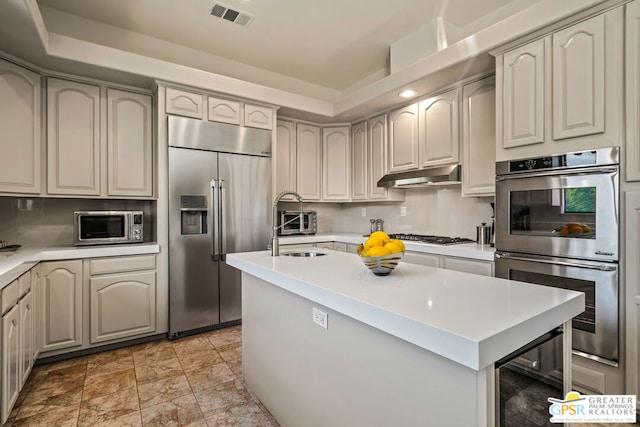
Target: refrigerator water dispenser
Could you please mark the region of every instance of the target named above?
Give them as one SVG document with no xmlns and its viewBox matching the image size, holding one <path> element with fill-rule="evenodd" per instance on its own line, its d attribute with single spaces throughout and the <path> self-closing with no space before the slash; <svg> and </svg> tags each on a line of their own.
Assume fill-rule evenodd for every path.
<svg viewBox="0 0 640 427">
<path fill-rule="evenodd" d="M 200 234 L 207 234 L 207 217 L 206 196 L 181 195 L 180 209 L 181 213 L 181 235 Z"/>
</svg>

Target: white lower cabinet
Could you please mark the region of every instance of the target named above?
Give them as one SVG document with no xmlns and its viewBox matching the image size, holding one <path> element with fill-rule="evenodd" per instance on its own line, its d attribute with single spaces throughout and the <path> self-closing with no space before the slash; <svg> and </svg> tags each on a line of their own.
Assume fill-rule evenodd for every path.
<svg viewBox="0 0 640 427">
<path fill-rule="evenodd" d="M 94 344 L 153 333 L 156 329 L 156 260 L 155 255 L 99 258 L 86 261 L 90 274 L 89 282 L 90 302 L 90 344 Z"/>
<path fill-rule="evenodd" d="M 445 269 L 481 275 L 488 276 L 493 276 L 493 263 L 491 262 L 466 259 L 451 257 L 442 257 L 440 267 Z"/>
<path fill-rule="evenodd" d="M 0 398 L 0 424 L 5 423 L 17 399 L 19 394 L 31 371 L 34 361 L 35 340 L 33 294 L 31 287 L 31 272 L 28 271 L 4 288 L 1 293 L 2 305 L 2 320 L 0 362 L 1 393 Z"/>
<path fill-rule="evenodd" d="M 16 401 L 20 391 L 21 385 L 21 370 L 20 333 L 19 327 L 20 325 L 20 311 L 18 305 L 14 305 L 12 309 L 2 316 L 2 418 L 2 424 L 6 421 L 12 408 Z"/>
<path fill-rule="evenodd" d="M 91 344 L 149 333 L 155 331 L 156 309 L 155 299 L 156 283 L 156 275 L 153 271 L 148 272 L 111 274 L 90 278 L 90 297 L 91 303 L 90 312 L 91 334 L 90 340 Z"/>
<path fill-rule="evenodd" d="M 402 261 L 408 263 L 422 265 L 432 267 L 439 267 L 440 257 L 436 255 L 414 252 L 405 252 Z"/>
<path fill-rule="evenodd" d="M 82 261 L 77 259 L 72 261 L 62 261 L 46 262 L 41 264 L 41 299 L 40 303 L 41 317 L 39 326 L 42 330 L 41 351 L 49 351 L 81 346 L 83 342 L 82 327 Z"/>
</svg>

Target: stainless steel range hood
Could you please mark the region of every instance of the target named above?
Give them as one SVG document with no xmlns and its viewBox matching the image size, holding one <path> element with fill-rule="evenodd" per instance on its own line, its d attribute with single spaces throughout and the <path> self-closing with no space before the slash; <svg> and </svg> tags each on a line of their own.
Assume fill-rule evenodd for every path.
<svg viewBox="0 0 640 427">
<path fill-rule="evenodd" d="M 377 187 L 398 188 L 413 188 L 428 187 L 450 185 L 456 185 L 460 184 L 460 165 L 455 164 L 411 171 L 398 173 L 388 174 L 381 178 L 377 183 Z"/>
</svg>

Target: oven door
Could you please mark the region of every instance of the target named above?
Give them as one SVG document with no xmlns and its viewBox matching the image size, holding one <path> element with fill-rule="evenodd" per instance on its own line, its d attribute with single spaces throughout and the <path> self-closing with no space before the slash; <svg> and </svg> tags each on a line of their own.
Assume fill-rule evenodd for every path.
<svg viewBox="0 0 640 427">
<path fill-rule="evenodd" d="M 572 339 L 574 353 L 596 360 L 616 364 L 619 358 L 618 333 L 618 265 L 614 263 L 583 261 L 501 252 L 496 252 L 495 273 L 496 277 L 583 292 L 585 293 L 585 311 L 572 319 L 573 332 Z"/>
<path fill-rule="evenodd" d="M 577 172 L 557 171 L 525 173 L 499 176 L 496 181 L 496 240 L 495 245 L 498 250 L 504 251 L 595 260 L 618 261 L 618 241 L 619 205 L 618 195 L 619 175 L 617 166 L 610 167 L 588 168 Z"/>
</svg>

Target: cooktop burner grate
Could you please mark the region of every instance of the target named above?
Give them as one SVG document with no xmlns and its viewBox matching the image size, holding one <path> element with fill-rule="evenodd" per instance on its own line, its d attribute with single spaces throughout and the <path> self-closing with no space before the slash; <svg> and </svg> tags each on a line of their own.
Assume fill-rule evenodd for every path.
<svg viewBox="0 0 640 427">
<path fill-rule="evenodd" d="M 447 245 L 467 243 L 472 243 L 475 241 L 470 239 L 461 237 L 450 237 L 442 236 L 430 235 L 408 234 L 401 233 L 397 234 L 389 234 L 389 238 L 396 239 L 407 241 L 412 241 L 426 243 L 443 245 Z"/>
</svg>

